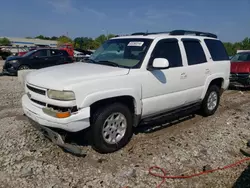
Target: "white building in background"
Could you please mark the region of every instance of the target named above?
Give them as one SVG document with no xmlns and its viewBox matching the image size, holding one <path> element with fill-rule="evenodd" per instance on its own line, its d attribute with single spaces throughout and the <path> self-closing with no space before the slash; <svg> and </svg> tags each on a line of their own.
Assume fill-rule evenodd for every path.
<svg viewBox="0 0 250 188">
<path fill-rule="evenodd" d="M 37 45 L 41 46 L 45 46 L 56 47 L 57 45 L 57 41 L 48 40 L 34 39 L 21 38 L 13 37 L 4 37 L 7 38 L 11 41 L 12 48 L 13 47 L 26 47 L 39 46 Z M 0 37 L 0 38 L 4 38 L 3 37 Z"/>
</svg>

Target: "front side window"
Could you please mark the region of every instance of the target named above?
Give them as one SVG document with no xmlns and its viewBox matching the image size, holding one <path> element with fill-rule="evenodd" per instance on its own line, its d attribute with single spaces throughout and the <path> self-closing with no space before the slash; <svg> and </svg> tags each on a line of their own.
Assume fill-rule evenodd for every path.
<svg viewBox="0 0 250 188">
<path fill-rule="evenodd" d="M 236 54 L 233 58 L 232 56 L 231 62 L 245 62 L 250 61 L 250 53 L 240 53 Z"/>
<path fill-rule="evenodd" d="M 181 54 L 178 42 L 177 40 L 167 39 L 166 39 L 158 42 L 153 52 L 153 58 L 164 58 L 168 60 L 169 62 L 169 68 L 177 67 L 181 67 L 182 65 L 182 61 Z"/>
<path fill-rule="evenodd" d="M 145 56 L 152 41 L 151 39 L 150 39 L 128 38 L 130 39 L 112 39 L 107 41 L 103 44 L 90 56 L 89 61 L 90 63 L 103 64 L 101 65 L 113 66 L 129 68 L 140 68 L 142 62 Z"/>
<path fill-rule="evenodd" d="M 188 62 L 188 65 L 194 65 L 203 63 L 207 62 L 203 49 L 199 41 L 195 40 L 184 39 L 183 43 L 185 48 L 186 53 Z"/>
<path fill-rule="evenodd" d="M 47 55 L 47 50 L 37 50 L 39 51 L 35 51 L 32 55 L 32 57 L 46 57 Z"/>
</svg>

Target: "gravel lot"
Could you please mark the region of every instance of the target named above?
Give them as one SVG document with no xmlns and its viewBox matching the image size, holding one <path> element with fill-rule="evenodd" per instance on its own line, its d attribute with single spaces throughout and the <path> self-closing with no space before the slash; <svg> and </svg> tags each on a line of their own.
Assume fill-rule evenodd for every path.
<svg viewBox="0 0 250 188">
<path fill-rule="evenodd" d="M 163 167 L 172 175 L 188 174 L 196 172 L 202 171 L 204 166 L 211 168 L 221 167 L 234 162 L 245 157 L 239 151 L 240 147 L 243 147 L 250 136 L 250 91 L 242 91 L 230 90 L 224 93 L 221 102 L 219 109 L 214 116 L 206 118 L 197 115 L 184 121 L 175 123 L 172 125 L 156 125 L 150 128 L 149 127 L 137 128 L 136 132 L 128 146 L 118 152 L 112 154 L 102 155 L 95 152 L 88 146 L 82 146 L 87 152 L 87 157 L 77 157 L 65 152 L 58 147 L 54 145 L 33 129 L 28 121 L 22 114 L 21 104 L 22 88 L 15 77 L 2 76 L 0 79 L 0 123 L 1 127 L 0 136 L 0 187 L 8 188 L 15 187 L 34 187 L 38 188 L 43 187 L 49 188 L 74 187 L 74 188 L 91 187 L 123 187 L 125 186 L 138 188 L 155 187 L 162 180 L 148 175 L 148 167 L 156 165 Z M 167 180 L 163 187 L 176 187 L 180 188 L 199 187 L 233 187 L 250 187 L 250 181 L 249 179 L 250 173 L 246 163 L 237 167 L 207 175 L 190 179 L 180 180 Z"/>
</svg>

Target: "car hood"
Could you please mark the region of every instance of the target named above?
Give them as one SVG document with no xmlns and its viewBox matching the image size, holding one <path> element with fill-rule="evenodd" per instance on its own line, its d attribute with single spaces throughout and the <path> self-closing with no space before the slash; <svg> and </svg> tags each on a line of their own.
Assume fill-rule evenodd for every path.
<svg viewBox="0 0 250 188">
<path fill-rule="evenodd" d="M 250 73 L 250 62 L 232 62 L 231 65 L 231 73 Z"/>
<path fill-rule="evenodd" d="M 6 61 L 17 60 L 23 59 L 23 57 L 17 56 L 9 56 L 6 60 Z"/>
<path fill-rule="evenodd" d="M 116 76 L 125 75 L 129 73 L 129 69 L 102 65 L 98 65 L 89 63 L 77 62 L 78 63 L 74 63 L 65 65 L 60 65 L 42 69 L 38 70 L 36 70 L 28 74 L 26 78 L 27 83 L 29 83 L 33 85 L 45 88 L 50 89 L 62 90 L 80 82 L 83 82 L 89 80 L 99 79 Z"/>
</svg>

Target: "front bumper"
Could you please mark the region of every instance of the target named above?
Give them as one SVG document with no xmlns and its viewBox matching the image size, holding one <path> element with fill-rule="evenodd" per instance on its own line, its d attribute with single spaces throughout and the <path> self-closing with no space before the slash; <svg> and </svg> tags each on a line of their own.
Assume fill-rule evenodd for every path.
<svg viewBox="0 0 250 188">
<path fill-rule="evenodd" d="M 49 139 L 55 144 L 69 152 L 76 155 L 81 156 L 85 156 L 86 154 L 82 149 L 75 145 L 69 144 L 70 143 L 65 143 L 64 139 L 61 134 L 47 127 L 40 125 L 35 122 L 31 120 L 31 125 L 32 123 L 33 127 L 40 131 L 43 135 Z"/>
<path fill-rule="evenodd" d="M 246 74 L 241 73 L 237 74 L 238 73 L 231 73 L 230 76 L 230 84 L 231 86 L 244 87 L 249 87 L 250 85 L 250 76 L 249 78 L 250 73 L 244 73 Z"/>
<path fill-rule="evenodd" d="M 77 132 L 87 128 L 90 126 L 89 117 L 90 119 L 90 109 L 89 107 L 78 110 L 78 111 L 67 118 L 56 118 L 48 115 L 43 112 L 42 107 L 39 107 L 32 102 L 27 95 L 26 93 L 22 98 L 22 107 L 25 115 L 34 121 L 41 125 L 48 127 L 60 129 L 70 132 Z"/>
<path fill-rule="evenodd" d="M 6 64 L 3 66 L 2 74 L 7 75 L 17 75 L 17 73 L 18 69 L 14 66 L 8 63 L 4 63 Z"/>
</svg>

